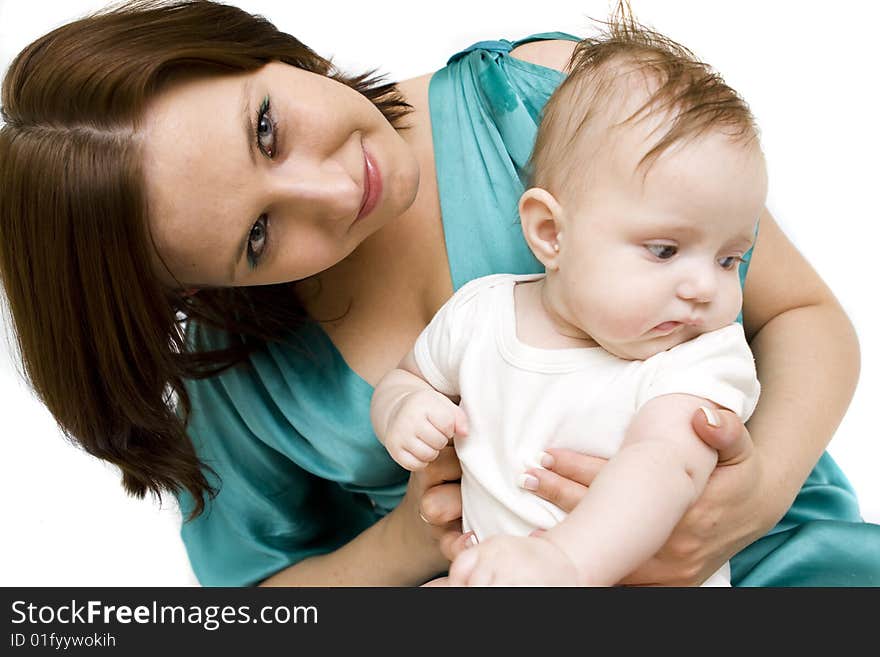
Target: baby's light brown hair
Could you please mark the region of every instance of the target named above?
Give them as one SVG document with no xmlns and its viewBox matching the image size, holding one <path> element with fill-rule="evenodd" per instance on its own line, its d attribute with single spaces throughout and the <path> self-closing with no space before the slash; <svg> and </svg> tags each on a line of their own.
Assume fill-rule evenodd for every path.
<svg viewBox="0 0 880 657">
<path fill-rule="evenodd" d="M 614 138 L 615 129 L 626 129 L 645 119 L 660 119 L 638 165 L 646 175 L 652 163 L 673 145 L 686 142 L 710 131 L 721 131 L 733 140 L 746 144 L 758 138 L 758 132 L 754 117 L 745 101 L 708 65 L 698 60 L 688 48 L 641 24 L 634 18 L 628 2 L 621 0 L 601 33 L 578 43 L 567 66 L 570 73 L 546 103 L 529 166 L 529 186 L 542 187 L 559 198 L 567 192 L 582 188 L 592 166 L 602 166 L 600 149 Z M 644 100 L 632 113 L 626 116 L 626 106 Z"/>
</svg>

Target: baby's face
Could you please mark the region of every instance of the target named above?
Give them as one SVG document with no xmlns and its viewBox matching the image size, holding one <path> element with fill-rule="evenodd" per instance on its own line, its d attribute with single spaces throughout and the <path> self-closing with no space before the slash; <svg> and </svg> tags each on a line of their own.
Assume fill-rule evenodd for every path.
<svg viewBox="0 0 880 657">
<path fill-rule="evenodd" d="M 766 167 L 757 143 L 735 143 L 721 133 L 712 133 L 662 153 L 644 177 L 644 169 L 635 169 L 644 152 L 644 136 L 635 129 L 621 132 L 579 200 L 564 207 L 565 221 L 554 285 L 556 298 L 561 302 L 561 319 L 576 331 L 580 331 L 610 352 L 627 359 L 644 359 L 699 335 L 734 322 L 739 312 L 742 298 L 738 272 L 741 258 L 753 244 L 755 228 L 766 198 Z"/>
</svg>

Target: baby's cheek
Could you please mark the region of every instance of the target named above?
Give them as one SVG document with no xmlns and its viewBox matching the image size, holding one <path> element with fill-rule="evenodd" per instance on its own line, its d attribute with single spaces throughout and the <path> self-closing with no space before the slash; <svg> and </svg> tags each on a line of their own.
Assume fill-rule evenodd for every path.
<svg viewBox="0 0 880 657">
<path fill-rule="evenodd" d="M 603 334 L 608 339 L 619 341 L 626 341 L 636 339 L 644 333 L 647 319 L 645 314 L 638 309 L 630 307 L 629 304 L 623 303 L 617 308 L 609 307 L 602 323 Z"/>
<path fill-rule="evenodd" d="M 651 321 L 657 313 L 657 296 L 643 286 L 638 285 L 638 280 L 631 276 L 622 276 L 616 279 L 605 277 L 601 285 L 596 285 L 585 295 L 579 299 L 577 313 L 588 333 L 601 344 L 626 342 L 640 338 L 649 327 Z"/>
<path fill-rule="evenodd" d="M 636 283 L 623 288 L 608 308 L 608 322 L 619 339 L 634 339 L 640 337 L 652 326 L 666 319 L 658 317 L 659 310 L 658 306 L 662 306 L 662 295 L 644 284 L 640 285 Z M 649 283 L 649 281 L 639 281 L 638 282 Z"/>
<path fill-rule="evenodd" d="M 718 326 L 724 326 L 735 321 L 742 307 L 742 291 L 737 276 L 736 281 L 732 280 L 727 283 L 720 305 Z"/>
<path fill-rule="evenodd" d="M 641 328 L 644 322 L 644 318 L 637 314 L 621 312 L 615 319 L 613 323 L 614 330 L 618 337 L 624 339 L 634 337 L 641 334 Z"/>
</svg>

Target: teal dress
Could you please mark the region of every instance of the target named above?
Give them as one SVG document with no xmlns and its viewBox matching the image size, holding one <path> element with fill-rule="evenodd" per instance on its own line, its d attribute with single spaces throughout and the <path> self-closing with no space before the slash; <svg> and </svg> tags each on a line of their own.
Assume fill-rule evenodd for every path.
<svg viewBox="0 0 880 657">
<path fill-rule="evenodd" d="M 330 552 L 349 541 L 393 508 L 403 496 L 408 475 L 389 458 L 372 431 L 368 410 L 373 388 L 351 369 L 317 323 L 298 330 L 297 341 L 307 349 L 268 344 L 242 365 L 209 379 L 187 382 L 193 406 L 188 432 L 200 457 L 219 474 L 219 493 L 200 517 L 182 526 L 182 536 L 195 574 L 203 585 L 251 585 L 311 555 Z M 431 79 L 430 106 L 445 238 L 454 289 L 476 277 L 502 272 L 528 273 L 542 271 L 521 237 L 516 208 L 542 107 L 563 78 L 562 73 L 508 56 L 511 49 L 525 41 L 576 37 L 552 32 L 513 43 L 505 40 L 478 43 L 452 57 Z M 880 527 L 862 523 L 852 489 L 830 457 L 825 453 L 791 509 L 776 529 L 732 559 L 733 581 L 740 585 L 880 585 Z M 207 346 L 225 346 L 224 333 L 192 325 L 189 337 Z M 192 507 L 192 500 L 183 494 L 180 499 L 185 515 Z"/>
</svg>

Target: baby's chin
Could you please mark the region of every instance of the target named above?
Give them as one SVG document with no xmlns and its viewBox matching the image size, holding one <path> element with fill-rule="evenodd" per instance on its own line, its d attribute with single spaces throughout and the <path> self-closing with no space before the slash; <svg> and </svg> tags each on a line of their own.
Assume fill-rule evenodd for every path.
<svg viewBox="0 0 880 657">
<path fill-rule="evenodd" d="M 696 337 L 700 333 L 694 334 L 683 331 L 679 331 L 674 334 L 647 338 L 614 344 L 597 341 L 600 346 L 613 355 L 624 360 L 646 360 L 662 352 L 673 348 Z"/>
<path fill-rule="evenodd" d="M 657 354 L 667 350 L 682 342 L 666 345 L 657 345 L 646 342 L 636 344 L 610 345 L 600 344 L 606 351 L 619 358 L 626 360 L 646 360 Z"/>
<path fill-rule="evenodd" d="M 717 326 L 702 327 L 698 330 L 692 327 L 684 327 L 666 335 L 646 336 L 636 339 L 614 343 L 602 341 L 594 338 L 599 345 L 610 353 L 619 358 L 627 360 L 645 360 L 693 339 L 705 333 L 719 329 L 730 324 L 735 320 L 729 322 L 721 323 Z"/>
</svg>

